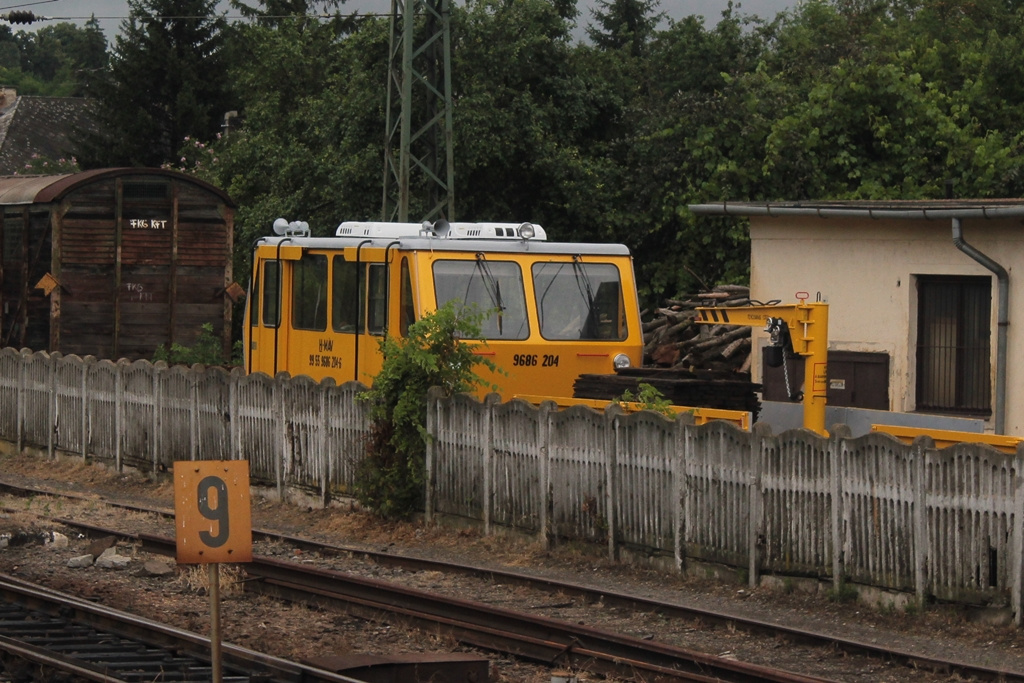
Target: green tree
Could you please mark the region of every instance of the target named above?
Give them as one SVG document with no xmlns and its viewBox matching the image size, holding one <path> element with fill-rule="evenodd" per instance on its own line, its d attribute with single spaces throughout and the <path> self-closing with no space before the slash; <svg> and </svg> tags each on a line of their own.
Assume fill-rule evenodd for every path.
<svg viewBox="0 0 1024 683">
<path fill-rule="evenodd" d="M 82 162 L 85 167 L 122 165 L 157 166 L 176 158 L 178 147 L 187 135 L 207 140 L 215 136 L 231 100 L 222 48 L 223 17 L 215 14 L 215 0 L 129 0 L 129 17 L 122 24 L 113 49 L 108 77 L 95 81 L 89 92 L 99 103 L 97 117 L 101 133 L 84 140 Z"/>
<path fill-rule="evenodd" d="M 999 196 L 1022 189 L 1014 180 L 1022 171 L 1020 133 L 985 129 L 964 104 L 961 94 L 947 92 L 899 63 L 857 64 L 844 62 L 832 68 L 811 92 L 809 98 L 776 123 L 766 145 L 766 169 L 773 175 L 788 179 L 787 195 L 791 198 L 923 199 L 944 197 L 944 180 L 954 178 L 970 196 Z"/>
<path fill-rule="evenodd" d="M 254 21 L 261 27 L 270 28 L 286 25 L 294 25 L 297 19 L 312 26 L 318 24 L 321 19 L 309 15 L 315 14 L 320 15 L 329 14 L 333 11 L 336 19 L 341 19 L 338 15 L 338 8 L 343 4 L 344 0 L 259 0 L 259 7 L 247 4 L 239 0 L 230 0 L 231 7 L 240 12 L 243 17 Z"/>
<path fill-rule="evenodd" d="M 588 36 L 598 48 L 608 50 L 625 50 L 633 56 L 640 56 L 645 50 L 647 44 L 652 37 L 659 22 L 664 18 L 664 14 L 655 11 L 659 5 L 659 0 L 598 0 L 596 7 L 591 11 L 596 23 L 587 27 Z"/>
<path fill-rule="evenodd" d="M 463 339 L 480 339 L 482 314 L 457 308 L 454 302 L 449 303 L 412 324 L 405 338 L 388 336 L 379 341 L 384 363 L 372 387 L 359 397 L 371 405 L 371 433 L 366 455 L 359 467 L 356 487 L 359 501 L 383 516 L 393 518 L 407 517 L 421 507 L 425 481 L 424 460 L 428 435 L 426 431 L 427 393 L 431 387 L 440 387 L 446 396 L 474 390 L 484 383 L 474 370 L 481 363 L 493 369 L 493 364 L 473 352 L 474 343 L 459 341 Z"/>
<path fill-rule="evenodd" d="M 65 22 L 43 27 L 34 32 L 19 31 L 16 36 L 20 52 L 20 66 L 23 71 L 43 81 L 60 83 L 68 95 L 83 96 L 91 79 L 104 71 L 107 63 L 107 42 L 97 22 L 93 16 L 82 29 L 73 23 Z"/>
<path fill-rule="evenodd" d="M 688 17 L 657 33 L 636 70 L 636 80 L 644 79 L 629 107 L 631 120 L 620 143 L 622 173 L 618 201 L 621 230 L 634 253 L 642 299 L 647 305 L 723 281 L 741 282 L 746 280 L 750 252 L 745 227 L 732 220 L 697 218 L 685 208 L 691 203 L 759 197 L 763 191 L 762 148 L 777 110 L 785 101 L 757 78 L 753 78 L 771 44 L 773 26 L 736 14 L 729 8 L 715 27 L 707 28 L 700 17 Z"/>
<path fill-rule="evenodd" d="M 16 69 L 20 68 L 21 60 L 21 54 L 17 39 L 9 25 L 0 25 L 0 68 L 9 69 Z"/>
<path fill-rule="evenodd" d="M 240 206 L 236 219 L 236 243 L 243 246 L 270 232 L 271 223 L 278 217 L 306 220 L 315 234 L 330 235 L 342 220 L 376 218 L 380 212 L 384 125 L 382 120 L 388 44 L 388 23 L 371 18 L 354 21 L 311 21 L 304 16 L 291 19 L 275 19 L 273 27 L 257 23 L 238 27 L 230 33 L 229 50 L 234 59 L 229 78 L 237 85 L 240 127 L 207 146 L 193 139 L 186 142 L 178 158 L 187 160 L 184 169 L 227 190 Z M 248 252 L 244 248 L 236 253 L 236 272 L 246 272 Z"/>
<path fill-rule="evenodd" d="M 819 198 L 936 198 L 944 196 L 944 180 L 954 179 L 962 196 L 1019 196 L 1021 174 L 1019 121 L 1024 101 L 1020 79 L 1010 76 L 1024 68 L 1020 55 L 1022 11 L 1004 3 L 986 0 L 969 6 L 942 2 L 809 5 L 780 31 L 778 48 L 773 55 L 772 65 L 815 64 L 813 71 L 777 68 L 770 78 L 796 95 L 787 109 L 780 110 L 765 145 L 764 167 L 774 196 L 792 199 Z M 841 26 L 857 25 L 856 48 L 839 37 Z M 813 58 L 815 46 L 832 44 L 832 59 Z"/>
<path fill-rule="evenodd" d="M 603 229 L 597 221 L 614 192 L 615 161 L 606 154 L 610 134 L 623 104 L 602 73 L 603 66 L 614 67 L 614 61 L 591 49 L 572 46 L 571 23 L 546 0 L 524 0 L 510 3 L 499 0 L 470 0 L 462 11 L 453 12 L 454 55 L 453 60 L 456 202 L 458 218 L 466 220 L 530 220 L 545 225 L 553 239 L 595 238 Z"/>
<path fill-rule="evenodd" d="M 1003 0 L 954 3 L 947 0 L 808 0 L 768 21 L 743 15 L 730 5 L 715 26 L 690 16 L 659 29 L 654 0 L 604 0 L 595 13 L 593 45 L 573 41 L 574 0 L 470 0 L 452 9 L 456 218 L 463 220 L 535 221 L 544 224 L 553 240 L 624 241 L 633 251 L 645 303 L 746 276 L 749 259 L 746 226 L 734 220 L 693 216 L 686 208 L 691 203 L 844 198 L 904 198 L 940 196 L 945 179 L 954 178 L 961 196 L 1021 195 L 1020 126 L 1024 103 L 1024 10 Z M 193 171 L 229 191 L 239 203 L 237 244 L 247 245 L 279 216 L 309 220 L 315 234 L 329 234 L 341 219 L 377 217 L 380 207 L 388 33 L 385 19 L 312 19 L 311 11 L 337 5 L 296 0 L 266 0 L 248 11 L 252 22 L 229 30 L 230 81 L 236 84 L 240 127 L 214 143 L 193 134 L 177 156 Z"/>
</svg>

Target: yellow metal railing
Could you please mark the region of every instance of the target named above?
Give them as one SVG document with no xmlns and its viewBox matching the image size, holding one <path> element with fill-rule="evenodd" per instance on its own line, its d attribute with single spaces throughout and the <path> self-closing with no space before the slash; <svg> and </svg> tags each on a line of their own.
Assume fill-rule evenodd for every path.
<svg viewBox="0 0 1024 683">
<path fill-rule="evenodd" d="M 933 439 L 937 448 L 943 448 L 960 443 L 980 443 L 988 445 L 1007 453 L 1014 453 L 1018 445 L 1024 438 L 1019 437 L 982 433 L 978 433 L 887 425 L 875 424 L 871 426 L 872 431 L 889 434 L 907 443 L 912 442 L 917 436 L 927 436 Z"/>
<path fill-rule="evenodd" d="M 751 413 L 747 411 L 740 411 L 699 407 L 694 407 L 671 405 L 666 407 L 675 414 L 692 414 L 696 425 L 702 425 L 713 420 L 724 420 L 744 430 L 749 430 L 751 426 Z M 545 401 L 555 402 L 560 408 L 567 408 L 576 405 L 585 405 L 601 412 L 612 402 L 607 400 L 517 394 L 515 397 L 538 405 Z M 622 401 L 618 404 L 627 412 L 637 412 L 644 409 L 644 405 L 640 403 Z"/>
</svg>

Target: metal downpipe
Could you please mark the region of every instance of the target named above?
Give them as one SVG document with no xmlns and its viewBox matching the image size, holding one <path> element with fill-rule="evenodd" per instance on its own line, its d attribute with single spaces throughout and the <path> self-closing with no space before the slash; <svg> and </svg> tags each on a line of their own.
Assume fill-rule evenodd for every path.
<svg viewBox="0 0 1024 683">
<path fill-rule="evenodd" d="M 995 434 L 1005 434 L 1005 422 L 1007 343 L 1009 277 L 1005 268 L 966 242 L 963 238 L 961 220 L 955 216 L 952 220 L 953 245 L 996 275 L 998 283 L 997 339 L 996 383 L 995 392 Z"/>
</svg>

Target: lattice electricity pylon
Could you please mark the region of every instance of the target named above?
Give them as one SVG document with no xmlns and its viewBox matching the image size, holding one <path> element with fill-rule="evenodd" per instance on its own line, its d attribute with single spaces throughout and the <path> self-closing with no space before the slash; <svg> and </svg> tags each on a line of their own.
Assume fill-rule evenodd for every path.
<svg viewBox="0 0 1024 683">
<path fill-rule="evenodd" d="M 389 76 L 387 98 L 382 219 L 386 221 L 408 222 L 409 218 L 411 186 L 424 189 L 425 214 L 417 219 L 454 218 L 451 73 L 450 56 L 450 0 L 392 0 Z"/>
</svg>

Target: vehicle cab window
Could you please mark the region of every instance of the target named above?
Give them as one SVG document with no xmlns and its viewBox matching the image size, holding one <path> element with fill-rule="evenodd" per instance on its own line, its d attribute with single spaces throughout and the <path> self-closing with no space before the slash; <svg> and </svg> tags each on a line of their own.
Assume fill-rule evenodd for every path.
<svg viewBox="0 0 1024 683">
<path fill-rule="evenodd" d="M 438 308 L 453 300 L 488 316 L 482 322 L 482 338 L 490 340 L 522 340 L 528 338 L 530 332 L 527 315 L 523 276 L 520 266 L 515 262 L 486 260 L 481 255 L 475 260 L 438 260 L 433 265 L 434 285 Z"/>
<path fill-rule="evenodd" d="M 577 259 L 572 261 L 535 263 L 532 270 L 541 334 L 545 339 L 567 341 L 589 341 L 625 340 L 627 333 L 618 268 L 611 264 L 585 263 Z"/>
<path fill-rule="evenodd" d="M 279 261 L 265 261 L 264 266 L 263 291 L 262 300 L 263 304 L 262 317 L 263 326 L 276 327 L 280 324 L 280 301 L 281 293 L 279 273 Z"/>
<path fill-rule="evenodd" d="M 327 326 L 327 257 L 323 255 L 307 255 L 294 262 L 292 273 L 292 324 L 295 329 L 318 331 L 325 331 Z"/>
</svg>

